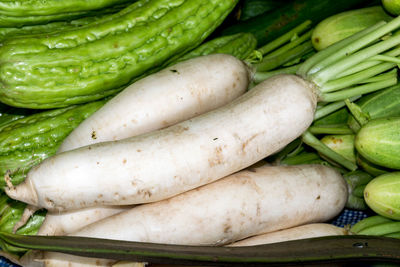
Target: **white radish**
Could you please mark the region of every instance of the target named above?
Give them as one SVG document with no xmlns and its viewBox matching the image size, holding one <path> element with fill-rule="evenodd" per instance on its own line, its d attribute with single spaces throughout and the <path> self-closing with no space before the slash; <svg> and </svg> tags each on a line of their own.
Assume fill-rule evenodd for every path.
<svg viewBox="0 0 400 267">
<path fill-rule="evenodd" d="M 341 212 L 347 200 L 347 188 L 346 183 L 340 174 L 332 168 L 320 165 L 276 166 L 264 166 L 246 169 L 209 184 L 181 194 L 172 198 L 157 202 L 140 205 L 87 226 L 71 235 L 121 240 L 158 243 L 189 245 L 223 245 L 255 235 L 310 223 L 327 221 Z M 45 255 L 45 260 L 58 259 L 59 254 L 50 252 Z"/>
<path fill-rule="evenodd" d="M 98 142 L 117 140 L 166 127 L 226 104 L 241 95 L 246 91 L 250 78 L 249 72 L 243 62 L 228 54 L 213 54 L 215 55 L 202 56 L 182 62 L 133 83 L 112 99 L 107 102 L 103 107 L 83 122 L 66 138 L 58 149 L 57 153 Z M 58 235 L 66 234 L 75 231 L 80 227 L 114 214 L 129 207 L 94 207 L 75 211 L 47 213 L 45 220 L 40 229 L 39 234 Z"/>
<path fill-rule="evenodd" d="M 331 224 L 325 223 L 312 223 L 310 224 L 302 225 L 290 228 L 268 233 L 258 235 L 247 238 L 227 245 L 228 246 L 250 246 L 282 242 L 293 240 L 297 240 L 301 239 L 319 237 L 329 236 L 346 235 L 348 231 L 344 228 L 336 226 Z"/>
<path fill-rule="evenodd" d="M 132 208 L 132 206 L 115 206 L 93 207 L 59 213 L 55 212 L 48 212 L 37 234 L 40 235 L 65 235 L 77 231 L 83 227 L 97 221 L 116 214 L 118 213 Z"/>
<path fill-rule="evenodd" d="M 57 152 L 60 152 L 99 142 L 118 140 L 141 134 L 169 126 L 188 119 L 226 104 L 241 95 L 247 90 L 250 80 L 250 73 L 243 62 L 228 54 L 214 54 L 195 58 L 178 63 L 154 74 L 148 76 L 134 83 L 110 100 L 100 109 L 79 125 L 63 142 Z"/>
<path fill-rule="evenodd" d="M 30 170 L 24 182 L 16 187 L 6 188 L 6 193 L 12 198 L 46 209 L 62 211 L 98 205 L 122 205 L 152 202 L 164 199 L 217 180 L 251 165 L 279 150 L 302 134 L 312 122 L 317 100 L 316 92 L 312 84 L 295 75 L 278 75 L 261 83 L 229 104 L 191 119 L 161 130 L 113 142 L 103 142 L 61 153 L 47 159 Z"/>
</svg>

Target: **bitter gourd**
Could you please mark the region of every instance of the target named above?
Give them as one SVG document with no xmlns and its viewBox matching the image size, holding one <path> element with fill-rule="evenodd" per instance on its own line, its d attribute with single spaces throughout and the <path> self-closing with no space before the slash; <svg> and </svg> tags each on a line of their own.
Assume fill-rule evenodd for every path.
<svg viewBox="0 0 400 267">
<path fill-rule="evenodd" d="M 243 60 L 248 56 L 256 49 L 257 43 L 256 39 L 253 34 L 249 33 L 240 33 L 232 35 L 218 37 L 209 41 L 189 52 L 176 61 L 182 61 L 199 56 L 210 54 L 221 53 L 229 54 Z"/>
<path fill-rule="evenodd" d="M 34 36 L 23 38 L 8 39 L 4 41 L 0 51 L 0 100 L 4 103 L 13 106 L 39 109 L 60 107 L 92 101 L 117 92 L 124 88 L 131 80 L 149 70 L 162 64 L 172 56 L 182 55 L 198 46 L 224 19 L 236 5 L 237 0 L 209 0 L 205 1 L 189 0 L 140 0 L 117 13 L 109 16 L 101 20 L 75 30 Z"/>
<path fill-rule="evenodd" d="M 54 0 L 40 1 L 42 0 L 30 0 L 8 1 L 0 1 L 0 27 L 19 27 L 29 25 L 37 25 L 55 21 L 68 20 L 74 19 L 87 16 L 92 16 L 97 13 L 109 13 L 109 9 L 113 10 L 114 6 L 129 3 L 129 0 L 85 0 L 81 1 L 77 0 L 70 1 Z"/>
<path fill-rule="evenodd" d="M 65 137 L 86 118 L 88 117 L 103 105 L 108 100 L 101 100 L 81 105 L 75 105 L 64 108 L 42 111 L 13 121 L 0 127 L 0 188 L 4 188 L 6 180 L 9 178 L 12 183 L 16 185 L 24 180 L 26 172 L 33 166 L 48 157 L 54 154 Z"/>
<path fill-rule="evenodd" d="M 7 38 L 25 35 L 37 34 L 44 33 L 48 33 L 56 31 L 64 31 L 69 30 L 83 26 L 96 21 L 108 15 L 118 12 L 127 6 L 127 3 L 122 3 L 124 4 L 115 5 L 111 7 L 100 10 L 102 11 L 97 11 L 93 14 L 85 14 L 85 16 L 70 20 L 66 21 L 54 21 L 44 24 L 39 24 L 22 26 L 17 26 L 23 24 L 23 21 L 28 19 L 28 17 L 20 18 L 15 18 L 18 25 L 11 27 L 0 27 L 0 40 Z M 0 22 L 2 17 L 0 14 Z"/>
</svg>

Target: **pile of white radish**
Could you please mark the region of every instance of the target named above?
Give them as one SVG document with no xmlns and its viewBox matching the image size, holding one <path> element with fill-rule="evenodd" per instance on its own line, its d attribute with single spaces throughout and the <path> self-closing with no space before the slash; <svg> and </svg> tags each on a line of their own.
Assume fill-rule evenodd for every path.
<svg viewBox="0 0 400 267">
<path fill-rule="evenodd" d="M 285 166 L 269 166 L 265 164 L 255 167 L 251 167 L 204 186 L 186 192 L 172 198 L 157 202 L 140 205 L 87 226 L 71 235 L 80 236 L 146 242 L 189 245 L 225 245 L 249 237 L 306 224 L 327 221 L 337 215 L 344 207 L 347 197 L 347 184 L 339 173 L 331 168 L 319 165 Z M 69 256 L 51 252 L 44 255 L 45 266 L 79 266 L 85 258 L 85 264 L 109 264 L 109 260 L 98 259 Z M 310 232 L 309 236 L 332 235 L 341 235 L 344 231 L 332 230 L 333 226 L 327 228 L 320 233 Z"/>
<path fill-rule="evenodd" d="M 312 122 L 317 100 L 316 92 L 310 83 L 295 75 L 280 75 L 263 82 L 226 105 L 190 119 L 163 129 L 116 141 L 98 143 L 63 152 L 47 159 L 30 170 L 24 183 L 14 187 L 6 188 L 6 193 L 12 198 L 43 208 L 54 211 L 63 211 L 101 205 L 128 205 L 152 202 L 164 199 L 217 180 L 247 167 L 281 149 L 304 132 Z M 238 60 L 243 72 L 249 69 Z M 216 60 L 213 64 L 226 64 L 224 60 Z M 248 74 L 242 76 L 248 81 Z"/>
<path fill-rule="evenodd" d="M 110 100 L 98 111 L 82 123 L 66 138 L 58 149 L 58 153 L 79 147 L 106 141 L 114 141 L 160 129 L 195 116 L 224 105 L 246 92 L 250 80 L 249 73 L 245 64 L 232 56 L 216 54 L 192 59 L 174 65 L 134 83 Z M 43 235 L 61 235 L 71 233 L 88 224 L 120 212 L 132 206 L 97 206 L 74 210 L 69 210 L 65 212 L 48 212 L 38 234 Z"/>
</svg>

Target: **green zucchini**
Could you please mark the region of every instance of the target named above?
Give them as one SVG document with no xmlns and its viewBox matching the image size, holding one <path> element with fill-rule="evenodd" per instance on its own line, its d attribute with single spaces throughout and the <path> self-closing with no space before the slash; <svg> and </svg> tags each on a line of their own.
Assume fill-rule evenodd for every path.
<svg viewBox="0 0 400 267">
<path fill-rule="evenodd" d="M 358 153 L 367 160 L 373 163 L 387 168 L 400 169 L 400 153 L 399 155 L 400 147 L 400 117 L 385 117 L 371 120 L 360 129 L 355 138 L 355 146 Z"/>
<path fill-rule="evenodd" d="M 8 176 L 14 185 L 18 184 L 23 181 L 27 172 L 33 166 L 50 156 L 54 154 L 65 137 L 86 118 L 100 108 L 106 101 L 106 99 L 81 105 L 70 106 L 65 108 L 55 109 L 36 113 L 10 122 L 0 128 L 0 177 Z M 0 187 L 4 189 L 5 183 L 5 179 L 0 179 Z"/>
<path fill-rule="evenodd" d="M 198 46 L 224 19 L 236 5 L 237 1 L 210 0 L 206 1 L 186 0 L 140 0 L 117 13 L 108 16 L 96 22 L 75 30 L 4 40 L 0 50 L 0 101 L 12 106 L 40 109 L 47 108 L 54 108 L 92 101 L 120 91 L 137 77 L 154 68 L 161 65 L 173 56 L 179 57 Z"/>
<path fill-rule="evenodd" d="M 371 7 L 356 9 L 339 13 L 329 17 L 320 22 L 315 28 L 312 35 L 312 44 L 316 50 L 321 50 L 341 40 L 381 21 L 388 21 L 392 19 L 383 9 L 380 5 Z"/>
<path fill-rule="evenodd" d="M 99 13 L 103 14 L 104 12 L 109 13 L 109 9 L 113 11 L 115 6 L 125 5 L 131 1 L 127 0 L 87 0 L 79 1 L 77 0 L 69 1 L 49 0 L 45 1 L 35 0 L 25 1 L 22 0 L 18 1 L 0 1 L 0 27 L 19 27 L 27 25 L 35 25 L 48 23 L 54 21 L 69 20 L 93 15 Z"/>
<path fill-rule="evenodd" d="M 392 172 L 390 173 L 384 174 L 377 177 L 368 183 L 364 191 L 364 198 L 368 206 L 374 211 L 378 214 L 385 217 L 396 220 L 400 220 L 400 172 Z"/>
<path fill-rule="evenodd" d="M 365 96 L 364 96 L 355 102 L 360 108 L 363 112 L 368 114 L 371 119 L 375 119 L 379 118 L 386 117 L 400 116 L 400 84 L 388 88 Z M 356 132 L 362 127 L 358 122 L 353 115 L 349 115 L 347 123 L 352 130 Z"/>
<path fill-rule="evenodd" d="M 285 5 L 272 11 L 268 11 L 250 19 L 221 29 L 221 34 L 228 35 L 240 32 L 250 32 L 254 34 L 257 39 L 258 45 L 261 46 L 273 40 L 287 32 L 303 22 L 307 20 L 312 20 L 314 26 L 321 21 L 326 18 L 337 13 L 356 8 L 360 6 L 364 6 L 373 1 L 353 0 L 336 0 L 333 4 L 331 1 L 309 0 L 295 0 L 290 3 L 292 4 Z"/>
</svg>

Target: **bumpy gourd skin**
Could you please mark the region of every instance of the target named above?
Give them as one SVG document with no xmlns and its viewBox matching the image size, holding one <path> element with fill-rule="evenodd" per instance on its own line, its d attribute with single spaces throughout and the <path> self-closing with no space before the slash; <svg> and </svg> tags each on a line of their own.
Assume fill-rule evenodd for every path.
<svg viewBox="0 0 400 267">
<path fill-rule="evenodd" d="M 141 0 L 116 13 L 96 22 L 75 30 L 6 40 L 0 50 L 0 101 L 13 106 L 32 108 L 51 108 L 67 106 L 73 104 L 86 102 L 116 93 L 136 77 L 161 64 L 172 56 L 181 55 L 197 46 L 219 25 L 235 6 L 238 0 L 210 0 L 206 1 L 188 0 Z"/>
<path fill-rule="evenodd" d="M 37 164 L 46 158 L 56 153 L 58 147 L 67 135 L 85 119 L 92 114 L 102 106 L 107 100 L 101 100 L 81 105 L 71 106 L 63 108 L 40 112 L 11 122 L 1 127 L 0 136 L 0 177 L 4 177 L 6 173 L 10 176 L 13 184 L 17 184 L 23 181 L 27 172 L 32 166 Z M 0 189 L 4 188 L 5 184 L 5 180 L 0 178 Z"/>
<path fill-rule="evenodd" d="M 29 25 L 37 25 L 57 21 L 63 21 L 90 16 L 117 12 L 122 6 L 126 6 L 133 3 L 135 1 L 123 0 L 107 0 L 95 1 L 91 0 L 77 1 L 49 0 L 45 1 L 33 0 L 27 0 L 23 1 L 0 1 L 0 27 L 19 27 Z"/>
<path fill-rule="evenodd" d="M 45 0 L 47 1 L 39 0 L 2 0 L 0 3 L 0 14 L 14 16 L 41 15 L 45 15 L 61 13 L 78 11 L 98 9 L 112 5 L 122 3 L 130 0 L 71 0 L 67 1 L 63 0 Z"/>
</svg>

